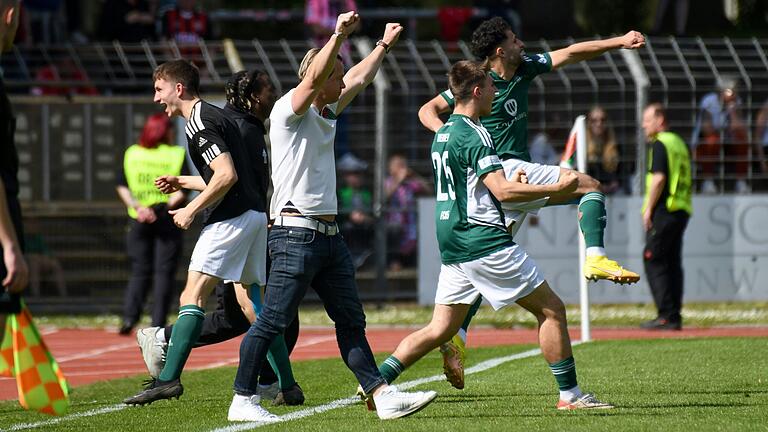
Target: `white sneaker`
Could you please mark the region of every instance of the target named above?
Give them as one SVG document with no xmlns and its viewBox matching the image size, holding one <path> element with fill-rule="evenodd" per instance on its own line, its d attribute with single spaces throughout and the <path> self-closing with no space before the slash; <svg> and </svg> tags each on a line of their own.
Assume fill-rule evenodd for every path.
<svg viewBox="0 0 768 432">
<path fill-rule="evenodd" d="M 150 374 L 153 378 L 158 378 L 165 364 L 167 348 L 167 344 L 160 342 L 156 337 L 156 332 L 161 328 L 157 327 L 151 327 L 140 329 L 136 334 L 137 341 L 146 366 Z"/>
<path fill-rule="evenodd" d="M 228 421 L 249 421 L 269 423 L 280 421 L 279 417 L 269 412 L 260 405 L 260 396 L 256 395 L 248 396 L 239 395 L 235 394 L 228 412 Z"/>
<path fill-rule="evenodd" d="M 378 416 L 382 420 L 401 418 L 412 414 L 424 408 L 436 398 L 437 393 L 433 391 L 419 392 L 401 392 L 394 386 L 389 386 L 373 397 Z"/>
<path fill-rule="evenodd" d="M 259 395 L 261 399 L 266 400 L 274 400 L 280 391 L 279 381 L 270 385 L 266 385 L 258 384 L 257 390 L 257 394 Z"/>
</svg>

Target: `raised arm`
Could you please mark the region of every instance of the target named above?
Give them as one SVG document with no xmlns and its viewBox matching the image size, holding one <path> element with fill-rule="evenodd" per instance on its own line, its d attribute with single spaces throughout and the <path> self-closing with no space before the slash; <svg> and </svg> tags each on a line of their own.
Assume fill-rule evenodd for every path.
<svg viewBox="0 0 768 432">
<path fill-rule="evenodd" d="M 553 70 L 554 69 L 582 61 L 591 59 L 600 55 L 607 51 L 621 48 L 630 49 L 636 49 L 645 46 L 645 38 L 642 33 L 635 31 L 630 31 L 624 35 L 608 39 L 587 41 L 573 44 L 565 48 L 550 52 Z"/>
<path fill-rule="evenodd" d="M 441 95 L 437 95 L 421 107 L 418 112 L 419 119 L 423 126 L 433 132 L 437 132 L 444 124 L 439 115 L 443 113 L 451 111 L 449 104 Z"/>
<path fill-rule="evenodd" d="M 377 44 L 368 56 L 349 70 L 344 77 L 345 88 L 342 90 L 337 107 L 337 114 L 341 112 L 358 94 L 372 82 L 377 73 L 386 54 L 394 45 L 398 40 L 403 28 L 399 23 L 387 23 L 384 34 L 381 40 L 384 44 Z"/>
<path fill-rule="evenodd" d="M 550 196 L 556 193 L 566 193 L 575 191 L 578 184 L 576 175 L 572 171 L 567 171 L 561 175 L 557 183 L 544 185 L 534 185 L 520 180 L 525 174 L 520 170 L 516 171 L 511 181 L 506 179 L 504 171 L 500 169 L 486 174 L 480 178 L 486 186 L 497 199 L 501 201 L 528 201 Z"/>
<path fill-rule="evenodd" d="M 357 13 L 351 11 L 339 15 L 334 33 L 326 44 L 316 55 L 298 86 L 294 90 L 291 101 L 293 112 L 299 115 L 305 114 L 333 71 L 340 47 L 343 42 L 356 28 L 359 18 Z"/>
</svg>

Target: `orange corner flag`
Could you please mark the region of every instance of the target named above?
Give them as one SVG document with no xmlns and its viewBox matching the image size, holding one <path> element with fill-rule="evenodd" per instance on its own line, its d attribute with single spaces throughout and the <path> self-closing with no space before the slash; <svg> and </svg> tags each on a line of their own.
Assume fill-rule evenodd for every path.
<svg viewBox="0 0 768 432">
<path fill-rule="evenodd" d="M 8 314 L 6 321 L 5 329 L 0 346 L 0 375 L 16 377 L 20 405 L 27 409 L 32 409 L 51 415 L 64 415 L 69 408 L 68 385 L 58 365 L 45 344 L 33 322 L 29 310 L 22 300 L 22 311 L 18 314 Z"/>
</svg>

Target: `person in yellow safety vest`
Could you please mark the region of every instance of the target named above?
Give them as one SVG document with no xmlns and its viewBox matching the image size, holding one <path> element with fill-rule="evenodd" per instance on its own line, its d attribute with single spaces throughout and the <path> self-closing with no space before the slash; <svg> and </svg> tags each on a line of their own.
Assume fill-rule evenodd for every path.
<svg viewBox="0 0 768 432">
<path fill-rule="evenodd" d="M 164 113 L 155 113 L 147 119 L 138 143 L 131 146 L 125 151 L 122 176 L 116 188 L 120 198 L 125 205 L 130 219 L 126 242 L 127 252 L 131 265 L 131 273 L 125 294 L 122 326 L 118 332 L 122 335 L 129 335 L 139 320 L 149 287 L 154 284 L 152 326 L 164 326 L 173 296 L 174 281 L 182 245 L 182 231 L 176 226 L 167 210 L 179 208 L 187 198 L 182 190 L 167 196 L 154 187 L 154 178 L 164 174 L 180 175 L 185 167 L 185 149 L 172 144 L 174 135 L 171 121 Z"/>
<path fill-rule="evenodd" d="M 688 146 L 679 135 L 668 131 L 665 110 L 660 103 L 652 103 L 644 109 L 642 125 L 648 140 L 648 152 L 645 195 L 642 208 L 642 220 L 647 239 L 643 257 L 646 275 L 658 312 L 657 318 L 640 324 L 642 328 L 656 330 L 679 330 L 683 327 L 681 313 L 684 284 L 684 275 L 682 265 L 682 251 L 684 231 L 692 214 L 691 177 L 691 160 Z"/>
</svg>

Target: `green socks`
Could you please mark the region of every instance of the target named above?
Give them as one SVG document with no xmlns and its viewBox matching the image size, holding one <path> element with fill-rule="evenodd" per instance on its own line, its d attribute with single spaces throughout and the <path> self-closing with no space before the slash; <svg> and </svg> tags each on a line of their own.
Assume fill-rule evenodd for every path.
<svg viewBox="0 0 768 432">
<path fill-rule="evenodd" d="M 483 296 L 478 296 L 477 300 L 473 303 L 468 311 L 467 315 L 461 327 L 465 334 L 473 318 L 479 309 L 481 305 L 483 300 Z"/>
<path fill-rule="evenodd" d="M 280 389 L 287 389 L 297 383 L 292 373 L 292 369 L 287 348 L 285 341 L 284 335 L 281 334 L 275 338 L 269 348 L 267 359 L 270 365 L 277 375 Z"/>
<path fill-rule="evenodd" d="M 582 197 L 578 205 L 579 224 L 585 240 L 586 247 L 604 247 L 604 233 L 607 219 L 605 207 L 605 195 L 601 192 L 589 192 Z"/>
<path fill-rule="evenodd" d="M 398 378 L 401 373 L 405 370 L 405 366 L 394 356 L 389 356 L 379 367 L 379 371 L 382 376 L 388 384 L 391 384 L 394 380 Z"/>
<path fill-rule="evenodd" d="M 560 361 L 550 364 L 549 366 L 558 384 L 560 390 L 563 391 L 571 389 L 577 386 L 577 379 L 575 363 L 573 356 L 572 356 Z"/>
<path fill-rule="evenodd" d="M 158 377 L 160 381 L 173 381 L 179 378 L 192 348 L 199 337 L 201 332 L 205 314 L 203 309 L 195 305 L 180 306 L 178 319 L 173 328 L 169 344 L 165 366 Z"/>
</svg>

